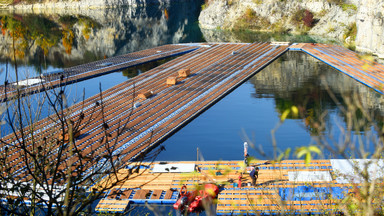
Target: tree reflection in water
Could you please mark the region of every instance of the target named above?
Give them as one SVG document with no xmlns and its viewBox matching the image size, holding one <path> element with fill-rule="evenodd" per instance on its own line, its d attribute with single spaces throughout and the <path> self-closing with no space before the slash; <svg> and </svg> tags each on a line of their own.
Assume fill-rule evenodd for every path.
<svg viewBox="0 0 384 216">
<path fill-rule="evenodd" d="M 0 66 L 5 68 L 4 63 L 11 60 L 12 54 L 8 48 L 12 45 L 12 35 L 15 39 L 17 47 L 17 56 L 20 61 L 19 65 L 33 66 L 37 74 L 56 68 L 65 68 L 98 60 L 167 44 L 197 42 L 204 42 L 197 20 L 200 10 L 200 4 L 195 1 L 180 1 L 182 2 L 159 4 L 149 4 L 145 6 L 135 6 L 92 10 L 90 14 L 25 14 L 21 15 L 13 14 L 0 14 L 2 32 L 0 46 Z"/>
</svg>

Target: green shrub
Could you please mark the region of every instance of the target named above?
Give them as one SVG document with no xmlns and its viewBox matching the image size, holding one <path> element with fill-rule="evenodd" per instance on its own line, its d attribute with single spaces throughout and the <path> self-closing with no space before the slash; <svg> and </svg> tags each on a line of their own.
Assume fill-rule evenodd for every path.
<svg viewBox="0 0 384 216">
<path fill-rule="evenodd" d="M 355 42 L 357 33 L 357 28 L 356 23 L 354 23 L 347 27 L 347 29 L 345 31 L 343 36 L 345 44 L 344 44 L 347 48 L 351 50 L 355 50 L 356 48 Z M 346 39 L 349 38 L 349 39 L 347 42 Z"/>
<path fill-rule="evenodd" d="M 255 11 L 250 8 L 247 8 L 245 11 L 244 16 L 245 14 L 245 19 L 249 21 L 250 21 L 256 17 L 256 15 Z"/>
<path fill-rule="evenodd" d="M 336 29 L 333 25 L 329 25 L 328 28 L 327 32 L 330 33 L 337 31 L 336 30 Z"/>
<path fill-rule="evenodd" d="M 322 17 L 327 14 L 327 10 L 324 9 L 319 12 L 317 14 L 318 17 Z"/>
<path fill-rule="evenodd" d="M 356 11 L 357 11 L 357 6 L 353 4 L 342 4 L 341 6 L 343 11 L 351 10 Z"/>
<path fill-rule="evenodd" d="M 3 4 L 8 5 L 13 3 L 13 0 L 0 0 L 0 4 Z"/>
<path fill-rule="evenodd" d="M 302 24 L 303 19 L 305 11 L 304 9 L 297 9 L 299 10 L 295 11 L 291 18 L 291 22 L 296 26 L 300 26 L 298 25 Z"/>
<path fill-rule="evenodd" d="M 275 22 L 277 23 L 273 23 L 271 26 L 271 30 L 272 32 L 281 33 L 287 33 L 288 31 L 283 22 Z"/>
<path fill-rule="evenodd" d="M 356 22 L 348 26 L 349 27 L 345 30 L 343 38 L 344 38 L 344 40 L 349 37 L 351 37 L 351 41 L 355 41 L 356 40 L 357 30 Z"/>
<path fill-rule="evenodd" d="M 201 4 L 201 10 L 205 10 L 207 8 L 207 4 L 203 4 L 202 6 Z"/>
<path fill-rule="evenodd" d="M 328 3 L 332 4 L 339 5 L 343 4 L 344 1 L 342 0 L 327 0 Z"/>
<path fill-rule="evenodd" d="M 235 30 L 246 30 L 244 29 L 253 30 L 265 30 L 270 27 L 270 22 L 265 18 L 257 15 L 255 11 L 253 9 L 249 8 L 247 8 L 244 12 L 243 17 L 242 15 L 240 19 L 238 19 L 235 25 Z"/>
<path fill-rule="evenodd" d="M 201 5 L 201 10 L 203 10 L 207 8 L 209 6 L 210 0 L 204 0 L 204 4 Z"/>
</svg>

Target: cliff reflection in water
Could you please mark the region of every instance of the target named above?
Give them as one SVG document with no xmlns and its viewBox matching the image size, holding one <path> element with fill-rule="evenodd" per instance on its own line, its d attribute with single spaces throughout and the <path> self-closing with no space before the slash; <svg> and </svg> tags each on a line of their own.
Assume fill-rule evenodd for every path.
<svg viewBox="0 0 384 216">
<path fill-rule="evenodd" d="M 382 126 L 384 111 L 384 101 L 383 96 L 310 56 L 301 52 L 287 52 L 203 113 L 169 138 L 163 143 L 167 151 L 159 155 L 158 160 L 196 160 L 195 154 L 197 147 L 206 160 L 243 160 L 243 141 L 250 141 L 256 145 L 249 149 L 249 154 L 259 159 L 271 159 L 274 154 L 273 141 L 271 137 L 271 132 L 280 122 L 280 118 L 286 109 L 296 106 L 299 110 L 300 116 L 288 115 L 285 121 L 275 132 L 275 137 L 277 149 L 283 152 L 288 148 L 292 150 L 289 158 L 296 159 L 293 153 L 297 147 L 305 146 L 316 143 L 321 139 L 333 144 L 346 140 L 342 133 L 347 131 L 347 119 L 342 110 L 345 106 L 342 102 L 344 97 L 356 92 L 360 96 L 364 109 L 373 115 L 373 121 L 365 121 L 357 111 L 357 116 L 361 125 L 360 129 L 353 128 L 349 134 L 352 146 L 348 153 L 359 147 L 358 139 L 363 140 L 366 148 L 369 152 L 374 152 L 374 140 L 370 138 L 382 133 L 371 125 Z M 323 152 L 326 158 L 339 158 L 338 155 L 332 155 L 325 149 Z M 336 103 L 330 96 L 327 87 L 341 103 Z"/>
<path fill-rule="evenodd" d="M 382 95 L 362 84 L 314 58 L 301 52 L 288 52 L 251 79 L 250 82 L 254 85 L 255 91 L 252 96 L 256 98 L 274 98 L 276 111 L 281 114 L 286 110 L 293 106 L 297 106 L 302 115 L 298 117 L 288 116 L 288 118 L 303 118 L 306 126 L 311 135 L 320 135 L 318 129 L 322 116 L 325 112 L 330 113 L 334 112 L 344 120 L 346 118 L 338 105 L 346 108 L 345 99 L 356 94 L 360 97 L 363 108 L 372 114 L 375 125 L 383 125 L 384 107 L 384 99 Z M 324 115 L 324 121 L 329 125 L 335 126 L 334 119 L 330 119 L 330 115 Z M 370 128 L 372 123 L 366 122 L 367 125 L 363 125 L 358 129 L 352 129 L 362 131 L 365 129 Z M 330 126 L 323 129 L 330 131 Z M 335 96 L 337 103 L 331 96 Z"/>
<path fill-rule="evenodd" d="M 193 0 L 174 3 L 164 4 L 149 4 L 145 6 L 131 7 L 124 7 L 113 9 L 94 10 L 88 14 L 44 14 L 36 15 L 30 14 L 22 15 L 4 14 L 0 15 L 2 33 L 0 37 L 0 61 L 4 63 L 8 59 L 12 59 L 12 35 L 16 40 L 16 56 L 27 65 L 34 65 L 36 69 L 41 71 L 51 66 L 55 68 L 68 67 L 92 61 L 167 44 L 190 42 L 200 42 L 203 38 L 196 21 L 200 8 Z"/>
</svg>

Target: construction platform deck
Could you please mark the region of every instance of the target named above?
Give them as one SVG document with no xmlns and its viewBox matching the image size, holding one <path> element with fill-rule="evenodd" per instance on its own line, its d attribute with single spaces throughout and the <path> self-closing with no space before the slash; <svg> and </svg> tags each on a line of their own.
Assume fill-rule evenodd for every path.
<svg viewBox="0 0 384 216">
<path fill-rule="evenodd" d="M 384 93 L 384 65 L 376 63 L 371 57 L 367 58 L 363 55 L 360 55 L 352 51 L 340 46 L 323 44 L 303 43 L 298 43 L 290 46 L 289 50 L 294 51 L 302 51 L 320 60 L 343 73 L 349 76 L 373 89 L 382 94 Z"/>
<path fill-rule="evenodd" d="M 337 204 L 344 198 L 346 194 L 353 193 L 361 182 L 356 182 L 356 175 L 354 175 L 351 163 L 363 165 L 368 160 L 314 160 L 307 164 L 302 160 L 285 160 L 278 163 L 271 163 L 267 161 L 258 161 L 251 164 L 260 168 L 258 179 L 255 186 L 250 186 L 249 167 L 245 168 L 244 163 L 240 161 L 166 162 L 150 164 L 142 163 L 139 174 L 132 174 L 128 180 L 121 184 L 112 188 L 96 206 L 96 212 L 122 212 L 127 210 L 132 203 L 172 204 L 176 202 L 179 196 L 179 191 L 182 185 L 187 185 L 188 191 L 193 191 L 196 186 L 208 183 L 214 183 L 221 186 L 217 199 L 216 214 L 232 214 L 289 213 L 321 213 L 337 211 L 339 206 Z M 370 170 L 382 169 L 384 160 L 375 165 L 370 166 Z M 124 178 L 130 170 L 123 168 L 117 178 Z M 187 165 L 199 167 L 201 171 L 191 171 Z M 242 172 L 241 187 L 238 181 L 239 177 Z M 174 167 L 173 171 L 165 168 L 165 166 Z M 383 172 L 375 177 L 383 177 Z M 352 185 L 352 178 L 355 182 Z"/>
<path fill-rule="evenodd" d="M 138 76 L 122 83 L 71 107 L 63 113 L 76 124 L 79 123 L 79 135 L 76 140 L 76 147 L 83 157 L 90 157 L 97 158 L 109 151 L 114 151 L 113 155 L 118 156 L 118 160 L 123 163 L 136 158 L 142 153 L 164 140 L 183 126 L 269 64 L 288 50 L 288 45 L 273 45 L 269 43 L 254 43 L 252 44 L 214 44 L 203 47 L 177 58 Z M 61 130 L 61 124 L 54 116 L 37 122 L 33 134 L 29 134 L 23 144 L 31 145 L 31 141 L 33 137 L 35 145 L 49 141 L 53 143 L 49 146 L 59 146 L 57 131 Z M 13 134 L 2 138 L 3 143 L 11 143 L 7 155 L 16 178 L 23 181 L 30 179 L 29 175 L 25 173 L 26 166 L 20 151 L 19 142 Z M 178 76 L 180 69 L 188 69 L 190 76 L 178 79 L 177 85 L 169 85 L 165 82 L 170 77 Z M 93 160 L 86 163 L 86 167 L 98 166 L 97 161 Z M 103 142 L 105 133 L 109 133 L 110 137 L 108 145 Z M 57 153 L 52 149 L 51 158 L 55 158 Z M 121 128 L 125 123 L 127 127 L 124 131 Z M 63 163 L 63 170 L 67 169 Z"/>
<path fill-rule="evenodd" d="M 131 67 L 166 58 L 181 55 L 187 53 L 199 48 L 199 45 L 195 44 L 189 44 L 181 45 L 176 44 L 174 45 L 166 45 L 154 48 L 131 53 L 119 56 L 113 57 L 76 66 L 57 71 L 45 73 L 37 77 L 29 77 L 27 79 L 16 82 L 8 83 L 7 86 L 1 85 L 0 88 L 0 102 L 13 99 L 17 96 L 17 88 L 20 88 L 20 96 L 23 96 L 43 91 L 46 89 L 53 89 L 60 86 L 63 86 L 78 82 L 95 77 L 122 70 Z"/>
<path fill-rule="evenodd" d="M 237 87 L 289 50 L 303 50 L 325 62 L 363 82 L 368 84 L 380 92 L 383 65 L 359 59 L 357 55 L 341 47 L 329 45 L 311 44 L 296 44 L 292 45 L 281 43 L 241 43 L 235 44 L 221 43 L 223 44 L 184 45 L 173 45 L 169 47 L 163 47 L 161 52 L 156 48 L 143 55 L 153 60 L 163 54 L 167 56 L 184 52 L 190 52 L 175 59 L 113 87 L 80 103 L 76 104 L 64 111 L 63 115 L 75 122 L 78 126 L 80 135 L 76 139 L 76 147 L 83 157 L 90 157 L 102 155 L 109 151 L 113 151 L 120 163 L 136 159 L 139 155 L 160 143 L 207 109 Z M 31 138 L 37 146 L 47 141 L 52 142 L 51 159 L 56 157 L 55 145 L 58 149 L 60 145 L 57 134 L 61 129 L 61 124 L 54 118 L 45 118 L 35 123 L 34 132 L 27 135 L 24 143 L 31 147 Z M 24 181 L 31 178 L 25 172 L 26 166 L 20 151 L 21 142 L 13 134 L 1 138 L 3 142 L 1 149 L 6 143 L 10 144 L 7 153 L 3 152 L 9 160 L 16 178 Z M 123 58 L 119 64 L 107 66 L 103 64 L 103 69 L 96 70 L 101 73 L 105 73 L 115 70 L 118 65 L 128 64 L 129 60 Z M 90 68 L 94 68 L 101 64 L 110 62 L 110 59 L 97 63 L 90 63 Z M 178 77 L 181 69 L 189 72 L 187 77 Z M 97 166 L 98 161 L 87 162 L 87 167 Z M 105 132 L 110 138 L 107 144 L 103 143 Z M 132 61 L 141 61 L 140 55 L 132 57 Z M 83 69 L 92 74 L 96 72 L 91 69 Z M 78 76 L 86 76 L 88 72 L 82 73 Z M 125 129 L 121 129 L 123 125 L 127 125 Z M 115 61 L 120 61 L 118 56 Z M 69 157 L 66 152 L 64 156 Z"/>
</svg>

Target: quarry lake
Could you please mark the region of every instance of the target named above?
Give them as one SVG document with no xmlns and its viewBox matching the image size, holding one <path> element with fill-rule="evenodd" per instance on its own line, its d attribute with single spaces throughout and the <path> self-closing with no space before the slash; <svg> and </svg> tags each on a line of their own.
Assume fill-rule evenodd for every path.
<svg viewBox="0 0 384 216">
<path fill-rule="evenodd" d="M 252 146 L 248 153 L 256 158 L 271 159 L 290 147 L 293 151 L 300 146 L 317 145 L 320 141 L 323 155 L 318 157 L 342 157 L 329 149 L 350 140 L 357 146 L 362 146 L 368 151 L 373 151 L 378 132 L 375 127 L 383 124 L 383 98 L 380 94 L 308 55 L 300 52 L 288 52 L 275 61 L 162 143 L 166 150 L 158 156 L 156 160 L 196 160 L 198 147 L 200 159 L 211 160 L 243 160 L 243 142 L 247 141 Z M 200 31 L 197 20 L 201 6 L 193 1 L 175 3 L 133 8 L 129 7 L 116 9 L 96 10 L 90 14 L 10 15 L 1 13 L 2 29 L 12 31 L 20 42 L 16 43 L 19 77 L 24 78 L 98 60 L 167 44 L 206 42 L 243 42 L 285 40 L 292 42 L 318 42 L 308 36 L 304 37 L 260 34 L 248 32 L 231 33 L 219 31 Z M 89 79 L 69 86 L 66 91 L 69 104 L 80 101 L 84 92 L 86 98 L 99 93 L 99 85 L 105 90 L 163 63 L 168 59 Z M 0 58 L 0 82 L 15 80 L 15 65 L 12 60 L 12 37 L 3 33 L 0 50 L 2 54 Z M 354 102 L 359 101 L 363 109 L 370 113 L 368 120 L 359 108 L 354 111 L 355 116 L 351 117 L 346 111 Z M 348 117 L 361 123 L 359 128 L 349 128 Z M 9 127 L 1 125 L 1 137 L 10 132 Z M 295 107 L 299 110 L 298 115 L 284 113 Z M 353 155 L 357 149 L 350 148 L 345 151 L 347 155 Z M 288 158 L 296 158 L 292 152 Z"/>
</svg>

